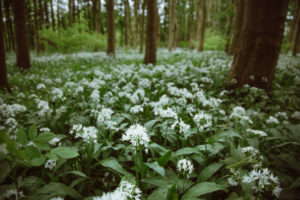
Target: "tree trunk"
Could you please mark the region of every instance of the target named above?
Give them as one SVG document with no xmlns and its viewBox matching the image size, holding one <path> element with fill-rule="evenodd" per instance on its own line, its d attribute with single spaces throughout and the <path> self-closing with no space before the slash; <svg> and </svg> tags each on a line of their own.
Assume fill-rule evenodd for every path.
<svg viewBox="0 0 300 200">
<path fill-rule="evenodd" d="M 194 49 L 195 47 L 194 43 L 195 39 L 195 32 L 194 21 L 195 23 L 194 18 L 194 0 L 190 0 L 190 6 L 189 11 L 190 9 L 189 18 L 189 33 L 190 31 L 189 40 L 189 47 L 190 49 Z"/>
<path fill-rule="evenodd" d="M 21 68 L 22 69 L 28 69 L 31 67 L 30 63 L 29 44 L 27 32 L 26 21 L 26 9 L 25 0 L 13 0 L 14 5 L 13 8 L 14 8 L 15 26 L 17 50 L 17 66 Z"/>
<path fill-rule="evenodd" d="M 144 23 L 145 15 L 145 9 L 146 3 L 145 1 L 147 0 L 143 0 L 142 9 L 141 21 L 140 28 L 141 26 L 140 31 L 140 53 L 144 52 L 143 51 L 144 39 L 144 33 L 145 21 Z"/>
<path fill-rule="evenodd" d="M 156 11 L 157 7 L 156 0 L 147 0 L 147 28 L 146 33 L 147 31 L 146 38 L 146 49 L 144 63 L 147 64 L 151 64 L 155 65 L 156 61 L 156 39 L 157 41 L 156 32 L 156 21 L 157 23 L 156 16 Z"/>
<path fill-rule="evenodd" d="M 4 0 L 5 15 L 6 21 L 6 29 L 8 37 L 8 38 L 10 45 L 10 50 L 15 50 L 15 42 L 14 38 L 15 36 L 12 23 L 11 10 L 10 12 L 11 2 L 10 0 Z"/>
<path fill-rule="evenodd" d="M 227 55 L 233 55 L 238 48 L 240 43 L 240 41 L 243 25 L 245 9 L 245 1 L 243 0 L 236 0 L 236 11 L 237 15 L 235 19 L 236 23 L 235 22 L 234 34 L 230 47 L 227 53 L 229 54 Z"/>
<path fill-rule="evenodd" d="M 46 28 L 49 29 L 50 27 L 49 13 L 48 10 L 48 1 L 44 1 L 44 5 L 45 15 Z"/>
<path fill-rule="evenodd" d="M 41 29 L 44 25 L 44 12 L 42 0 L 38 0 L 39 6 L 39 14 L 40 22 L 39 20 L 40 24 Z"/>
<path fill-rule="evenodd" d="M 52 30 L 55 31 L 56 24 L 55 21 L 54 11 L 53 4 L 53 0 L 50 0 L 51 10 L 51 16 L 52 26 Z"/>
<path fill-rule="evenodd" d="M 60 0 L 57 0 L 57 28 L 59 32 L 60 30 L 61 25 L 60 16 L 60 5 L 59 7 L 60 3 Z"/>
<path fill-rule="evenodd" d="M 138 24 L 138 12 L 140 1 L 141 0 L 134 0 L 134 24 L 133 39 L 133 47 L 135 51 L 137 47 L 137 40 Z"/>
<path fill-rule="evenodd" d="M 10 87 L 9 87 L 7 78 L 6 61 L 5 57 L 4 40 L 4 34 L 3 29 L 4 31 L 4 25 L 2 19 L 3 21 L 2 6 L 2 1 L 0 1 L 0 88 L 5 88 L 9 91 L 10 91 Z"/>
<path fill-rule="evenodd" d="M 101 10 L 100 12 L 101 6 L 101 1 L 99 0 L 93 0 L 93 13 L 94 27 L 96 32 L 98 33 L 102 33 L 101 28 Z"/>
<path fill-rule="evenodd" d="M 297 19 L 295 27 L 295 32 L 293 42 L 293 46 L 292 55 L 295 56 L 298 54 L 296 53 L 300 53 L 300 1 L 298 0 L 297 5 L 298 3 L 297 8 Z"/>
<path fill-rule="evenodd" d="M 226 29 L 226 34 L 225 34 L 227 39 L 226 42 L 225 48 L 225 52 L 228 53 L 230 44 L 231 36 L 231 32 L 233 20 L 233 15 L 234 13 L 232 7 L 233 9 L 234 4 L 234 0 L 230 0 L 230 12 L 229 19 L 228 19 L 226 28 L 227 30 Z"/>
<path fill-rule="evenodd" d="M 235 54 L 233 63 L 227 81 L 229 87 L 241 87 L 246 84 L 256 87 L 264 89 L 269 92 L 272 88 L 272 83 L 278 58 L 279 56 L 280 48 L 283 36 L 284 27 L 288 5 L 288 0 L 252 0 L 245 2 L 245 15 L 244 26 L 243 26 L 240 46 Z"/>
<path fill-rule="evenodd" d="M 26 24 L 27 24 L 29 44 L 29 48 L 33 48 L 35 47 L 34 40 L 35 40 L 34 37 L 34 27 L 32 23 L 32 19 L 31 14 L 32 13 L 31 2 L 29 1 L 25 1 L 26 7 L 26 15 L 27 19 Z"/>
<path fill-rule="evenodd" d="M 130 46 L 130 8 L 129 1 L 127 0 L 125 0 L 124 4 L 125 2 L 125 44 L 126 46 Z"/>
<path fill-rule="evenodd" d="M 287 39 L 288 43 L 292 44 L 294 37 L 296 26 L 297 21 L 298 17 L 298 13 L 299 15 L 300 13 L 296 12 L 298 11 L 298 6 L 297 4 L 298 0 L 295 0 L 290 3 L 293 4 L 293 8 L 292 13 L 293 19 L 291 23 L 289 28 L 289 32 L 287 36 Z M 291 50 L 291 45 L 289 45 L 288 50 Z"/>
<path fill-rule="evenodd" d="M 201 16 L 200 31 L 199 43 L 198 52 L 199 52 L 203 51 L 204 39 L 205 29 L 206 13 L 206 0 L 202 0 L 202 11 Z"/>
<path fill-rule="evenodd" d="M 37 4 L 37 0 L 33 0 L 34 8 L 34 19 L 35 29 L 36 43 L 35 41 L 36 45 L 36 51 L 38 55 L 40 52 L 40 44 L 39 29 L 38 17 Z"/>
<path fill-rule="evenodd" d="M 115 54 L 115 32 L 114 15 L 114 0 L 108 0 L 106 1 L 107 5 L 107 24 L 108 40 L 107 55 L 112 56 L 116 55 Z"/>
<path fill-rule="evenodd" d="M 158 8 L 158 6 L 156 6 L 156 11 L 155 9 L 156 17 L 156 37 L 157 35 L 156 39 L 157 37 L 156 42 L 156 46 L 157 46 L 159 45 L 161 32 L 160 25 L 161 25 L 160 22 L 160 18 Z"/>
<path fill-rule="evenodd" d="M 73 18 L 73 5 L 74 1 L 73 0 L 69 0 L 68 3 L 68 8 L 69 14 L 68 12 L 69 23 L 70 28 L 71 27 L 74 21 Z"/>
<path fill-rule="evenodd" d="M 168 36 L 169 34 L 168 43 L 168 49 L 170 53 L 174 47 L 174 33 L 175 29 L 176 13 L 176 0 L 169 0 L 169 32 Z"/>
</svg>

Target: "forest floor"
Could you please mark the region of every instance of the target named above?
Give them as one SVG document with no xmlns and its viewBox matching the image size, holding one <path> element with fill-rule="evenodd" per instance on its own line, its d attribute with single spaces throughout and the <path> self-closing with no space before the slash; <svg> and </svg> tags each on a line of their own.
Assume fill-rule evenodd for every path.
<svg viewBox="0 0 300 200">
<path fill-rule="evenodd" d="M 226 90 L 224 84 L 233 59 L 220 51 L 206 51 L 201 53 L 179 49 L 169 54 L 166 49 L 159 49 L 157 66 L 142 64 L 144 55 L 133 51 L 118 51 L 115 58 L 108 58 L 105 53 L 78 53 L 65 55 L 59 54 L 37 57 L 32 55 L 32 67 L 29 71 L 21 72 L 14 65 L 14 56 L 8 57 L 8 79 L 13 91 L 10 95 L 0 91 L 0 131 L 7 134 L 0 134 L 0 199 L 17 194 L 27 199 L 50 199 L 55 197 L 76 199 L 91 198 L 97 196 L 99 200 L 110 199 L 117 196 L 151 200 L 178 199 L 185 200 L 200 199 L 273 199 L 274 195 L 287 199 L 299 198 L 300 176 L 300 59 L 285 55 L 280 56 L 273 85 L 273 91 L 269 94 L 262 90 L 245 85 L 242 89 Z"/>
</svg>

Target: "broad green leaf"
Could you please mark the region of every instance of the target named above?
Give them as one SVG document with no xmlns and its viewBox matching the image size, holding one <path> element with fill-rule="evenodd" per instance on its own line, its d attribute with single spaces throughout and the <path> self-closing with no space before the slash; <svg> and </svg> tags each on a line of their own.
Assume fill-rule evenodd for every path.
<svg viewBox="0 0 300 200">
<path fill-rule="evenodd" d="M 29 158 L 24 151 L 23 151 L 16 147 L 15 141 L 9 138 L 7 134 L 4 132 L 0 132 L 0 144 L 4 144 L 6 149 L 9 153 L 18 157 L 19 157 L 22 161 L 27 160 L 28 162 Z"/>
<path fill-rule="evenodd" d="M 142 179 L 141 181 L 147 183 L 157 186 L 161 187 L 169 184 L 168 183 L 165 179 L 163 179 L 160 177 L 156 177 L 152 176 L 152 177 Z"/>
<path fill-rule="evenodd" d="M 24 132 L 24 130 L 20 128 L 19 130 L 18 128 L 17 135 L 17 140 L 20 144 L 25 145 L 26 145 L 28 141 L 26 132 Z"/>
<path fill-rule="evenodd" d="M 41 143 L 47 143 L 52 140 L 55 136 L 55 134 L 50 132 L 44 132 L 39 135 L 38 136 L 36 139 L 36 142 Z"/>
<path fill-rule="evenodd" d="M 111 157 L 105 159 L 100 161 L 99 164 L 105 167 L 110 168 L 119 173 L 123 175 L 129 174 L 128 173 L 115 158 Z"/>
<path fill-rule="evenodd" d="M 37 158 L 41 156 L 41 153 L 40 152 L 36 147 L 32 146 L 27 146 L 25 149 L 26 154 L 31 158 Z"/>
<path fill-rule="evenodd" d="M 29 139 L 33 141 L 37 136 L 37 127 L 35 125 L 31 125 L 33 126 L 30 126 L 28 133 L 28 135 Z"/>
<path fill-rule="evenodd" d="M 198 148 L 185 147 L 187 148 L 182 148 L 176 151 L 175 155 L 176 157 L 184 155 L 192 154 L 197 153 L 198 153 L 200 152 L 196 149 Z"/>
<path fill-rule="evenodd" d="M 169 187 L 170 186 L 163 186 L 165 187 L 161 187 L 155 190 L 148 196 L 147 200 L 166 200 Z"/>
<path fill-rule="evenodd" d="M 81 195 L 75 190 L 64 184 L 60 183 L 48 183 L 50 184 L 46 185 L 40 189 L 39 189 L 37 193 L 38 195 L 41 194 L 45 195 L 46 194 L 54 194 L 58 196 L 61 195 L 66 196 L 64 195 L 68 195 L 70 196 L 74 199 L 83 199 Z"/>
<path fill-rule="evenodd" d="M 214 163 L 210 165 L 202 170 L 198 178 L 198 181 L 201 182 L 207 181 L 210 177 L 220 169 L 224 164 L 222 163 Z"/>
<path fill-rule="evenodd" d="M 182 197 L 182 200 L 189 200 L 193 198 L 199 197 L 199 196 L 203 195 L 217 191 L 223 190 L 224 191 L 227 189 L 224 186 L 216 184 L 217 183 L 211 182 L 201 182 L 203 183 L 199 183 L 190 188 Z"/>
<path fill-rule="evenodd" d="M 152 169 L 159 174 L 164 177 L 165 176 L 165 172 L 164 168 L 159 165 L 158 162 L 154 161 L 156 162 L 149 163 L 145 163 L 145 165 Z"/>
<path fill-rule="evenodd" d="M 160 165 L 164 167 L 166 166 L 172 155 L 172 151 L 169 151 L 163 155 L 157 160 L 159 164 Z"/>
<path fill-rule="evenodd" d="M 69 174 L 72 174 L 86 178 L 88 178 L 84 173 L 76 170 L 71 171 L 67 172 L 66 172 L 59 175 L 59 177 Z"/>
<path fill-rule="evenodd" d="M 40 166 L 44 164 L 46 160 L 46 158 L 44 157 L 37 157 L 39 158 L 35 158 L 30 161 L 30 162 L 32 166 Z"/>
<path fill-rule="evenodd" d="M 179 199 L 179 195 L 176 191 L 176 184 L 173 184 L 169 190 L 168 191 L 167 196 L 167 200 L 178 200 Z"/>
<path fill-rule="evenodd" d="M 77 157 L 79 154 L 77 152 L 70 148 L 66 147 L 57 147 L 53 149 L 52 148 L 51 153 L 53 153 L 57 155 L 62 158 L 67 159 L 69 159 Z"/>
<path fill-rule="evenodd" d="M 151 120 L 147 122 L 144 124 L 144 127 L 148 128 L 146 129 L 151 129 L 155 124 L 157 121 L 158 120 Z"/>
</svg>

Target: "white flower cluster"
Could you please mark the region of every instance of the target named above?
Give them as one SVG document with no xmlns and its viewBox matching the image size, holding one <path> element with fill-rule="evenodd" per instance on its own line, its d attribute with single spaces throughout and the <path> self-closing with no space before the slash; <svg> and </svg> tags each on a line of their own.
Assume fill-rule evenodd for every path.
<svg viewBox="0 0 300 200">
<path fill-rule="evenodd" d="M 105 126 L 103 127 L 113 130 L 118 130 L 118 128 L 116 128 L 117 123 L 116 122 L 112 120 L 112 114 L 115 112 L 109 108 L 102 108 L 100 111 L 94 110 L 91 112 L 96 116 L 97 120 L 97 126 L 101 127 Z"/>
<path fill-rule="evenodd" d="M 56 165 L 56 161 L 54 160 L 48 159 L 50 160 L 47 160 L 46 164 L 45 162 L 45 168 L 50 169 L 48 170 L 52 170 Z"/>
<path fill-rule="evenodd" d="M 9 104 L 1 104 L 0 107 L 0 113 L 3 117 L 7 118 L 11 117 L 15 117 L 18 113 L 24 112 L 28 109 L 25 106 L 17 104 L 7 105 Z"/>
<path fill-rule="evenodd" d="M 136 114 L 140 113 L 144 111 L 143 106 L 144 105 L 136 105 L 130 108 L 130 113 L 135 114 Z"/>
<path fill-rule="evenodd" d="M 267 133 L 263 131 L 259 130 L 250 129 L 246 129 L 246 130 L 249 134 L 258 135 L 256 136 L 266 137 L 267 135 Z"/>
<path fill-rule="evenodd" d="M 52 113 L 52 109 L 49 107 L 49 103 L 47 101 L 36 99 L 37 107 L 39 110 L 38 115 L 41 117 L 45 117 Z"/>
<path fill-rule="evenodd" d="M 51 200 L 64 200 L 64 198 L 58 197 L 54 197 L 54 198 L 49 199 Z"/>
<path fill-rule="evenodd" d="M 53 101 L 60 100 L 64 100 L 67 98 L 63 97 L 63 91 L 59 88 L 53 88 L 52 91 L 52 96 L 53 94 L 52 99 Z"/>
<path fill-rule="evenodd" d="M 149 145 L 150 139 L 147 133 L 146 128 L 142 126 L 139 124 L 134 124 L 136 125 L 131 125 L 127 130 L 122 136 L 122 140 L 130 142 L 133 146 L 134 147 L 143 146 L 147 149 Z"/>
<path fill-rule="evenodd" d="M 186 159 L 182 159 L 178 161 L 177 164 L 177 171 L 184 176 L 188 177 L 192 174 L 194 167 L 191 161 Z"/>
<path fill-rule="evenodd" d="M 174 124 L 172 124 L 171 128 L 174 129 L 175 129 L 175 128 L 178 124 L 179 129 L 179 133 L 183 135 L 185 136 L 183 137 L 187 138 L 189 135 L 190 125 L 185 123 L 185 122 L 180 119 L 179 122 L 177 119 Z"/>
<path fill-rule="evenodd" d="M 244 108 L 240 106 L 235 106 L 237 107 L 234 107 L 232 112 L 230 116 L 228 116 L 232 119 L 241 119 L 241 120 L 250 124 L 253 124 L 253 122 L 250 117 L 246 115 L 246 112 Z"/>
<path fill-rule="evenodd" d="M 248 156 L 248 161 L 252 163 L 252 167 L 255 168 L 261 167 L 262 166 L 262 162 L 264 158 L 257 149 L 253 148 L 255 147 L 247 146 L 249 147 L 245 147 L 240 150 Z"/>
<path fill-rule="evenodd" d="M 200 131 L 202 131 L 207 128 L 210 128 L 212 125 L 212 116 L 202 111 L 199 112 L 199 113 L 195 115 L 193 119 Z"/>
<path fill-rule="evenodd" d="M 3 194 L 0 196 L 0 199 L 10 199 L 10 197 L 14 196 L 16 200 L 17 199 L 20 198 L 20 199 L 25 197 L 23 193 L 23 191 L 18 191 L 15 189 L 10 189 L 8 190 Z"/>
<path fill-rule="evenodd" d="M 95 143 L 97 142 L 98 134 L 98 129 L 92 126 L 85 127 L 81 124 L 77 124 L 73 125 L 70 131 L 70 134 L 74 134 L 75 132 L 75 138 L 82 138 L 83 140 L 84 141 L 88 143 Z"/>
<path fill-rule="evenodd" d="M 119 186 L 115 191 L 109 193 L 105 193 L 100 197 L 94 197 L 93 200 L 126 200 L 130 199 L 135 200 L 141 200 L 142 194 L 141 190 L 138 187 L 127 181 L 122 181 Z"/>
<path fill-rule="evenodd" d="M 279 121 L 276 117 L 270 116 L 266 121 L 267 124 L 279 124 Z"/>
<path fill-rule="evenodd" d="M 44 89 L 47 87 L 42 83 L 39 83 L 37 86 L 37 90 Z"/>
<path fill-rule="evenodd" d="M 4 122 L 6 129 L 7 127 L 7 133 L 9 134 L 13 134 L 11 135 L 9 136 L 13 139 L 16 139 L 16 135 L 13 135 L 15 132 L 16 134 L 18 123 L 14 118 L 8 118 L 7 120 L 6 118 L 5 124 Z"/>
<path fill-rule="evenodd" d="M 300 111 L 296 111 L 292 114 L 292 118 L 296 119 L 300 119 Z"/>
<path fill-rule="evenodd" d="M 98 104 L 100 101 L 100 93 L 98 89 L 94 89 L 90 96 L 91 101 L 96 104 Z"/>
<path fill-rule="evenodd" d="M 178 118 L 178 116 L 176 112 L 172 110 L 172 108 L 163 109 L 161 108 L 159 109 L 158 110 L 158 115 L 162 118 L 171 118 L 177 120 Z"/>
<path fill-rule="evenodd" d="M 223 100 L 212 97 L 207 98 L 203 90 L 199 90 L 195 95 L 195 97 L 198 103 L 202 104 L 204 107 L 207 106 L 211 107 L 212 108 L 219 107 L 219 106 L 222 101 Z"/>
</svg>

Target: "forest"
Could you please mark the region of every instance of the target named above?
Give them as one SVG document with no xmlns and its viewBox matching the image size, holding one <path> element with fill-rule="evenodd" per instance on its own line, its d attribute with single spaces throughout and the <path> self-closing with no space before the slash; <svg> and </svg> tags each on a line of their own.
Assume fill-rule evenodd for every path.
<svg viewBox="0 0 300 200">
<path fill-rule="evenodd" d="M 300 200 L 300 0 L 0 0 L 0 200 L 214 200 Z"/>
</svg>

